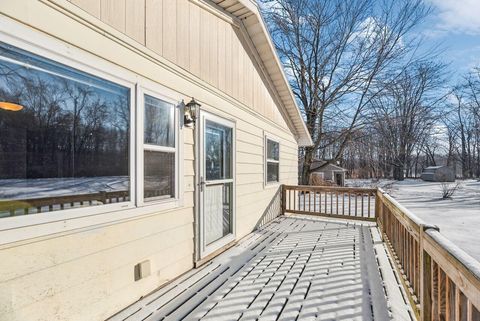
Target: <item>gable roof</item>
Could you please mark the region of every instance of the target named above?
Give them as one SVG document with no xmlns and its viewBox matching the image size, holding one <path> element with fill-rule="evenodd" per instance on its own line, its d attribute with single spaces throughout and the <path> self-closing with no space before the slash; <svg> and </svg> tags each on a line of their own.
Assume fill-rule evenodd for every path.
<svg viewBox="0 0 480 321">
<path fill-rule="evenodd" d="M 338 171 L 347 172 L 347 170 L 339 166 L 338 166 L 334 164 L 328 163 L 323 165 L 322 165 L 316 168 L 316 169 L 320 171 L 325 170 L 334 171 Z"/>
<path fill-rule="evenodd" d="M 260 60 L 262 67 L 269 78 L 276 93 L 285 112 L 289 119 L 290 125 L 294 128 L 297 141 L 300 146 L 308 146 L 313 144 L 297 103 L 283 69 L 283 66 L 280 61 L 268 31 L 262 17 L 258 6 L 256 2 L 252 0 L 210 0 L 217 6 L 230 15 L 240 20 L 242 25 L 252 41 L 255 50 Z"/>
<path fill-rule="evenodd" d="M 310 168 L 311 170 L 315 170 L 320 168 L 327 164 L 327 162 L 323 160 L 315 159 L 313 159 Z"/>
</svg>

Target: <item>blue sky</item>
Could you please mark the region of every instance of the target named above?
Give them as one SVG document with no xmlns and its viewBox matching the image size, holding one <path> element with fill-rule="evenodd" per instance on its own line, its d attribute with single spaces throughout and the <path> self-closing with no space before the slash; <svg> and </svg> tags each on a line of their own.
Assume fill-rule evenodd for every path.
<svg viewBox="0 0 480 321">
<path fill-rule="evenodd" d="M 433 11 L 427 22 L 422 26 L 422 32 L 424 36 L 424 40 L 423 45 L 425 49 L 430 47 L 439 45 L 442 51 L 439 57 L 442 61 L 450 63 L 449 69 L 451 77 L 452 84 L 461 79 L 462 76 L 476 66 L 480 66 L 480 0 L 427 0 L 432 7 Z"/>
</svg>

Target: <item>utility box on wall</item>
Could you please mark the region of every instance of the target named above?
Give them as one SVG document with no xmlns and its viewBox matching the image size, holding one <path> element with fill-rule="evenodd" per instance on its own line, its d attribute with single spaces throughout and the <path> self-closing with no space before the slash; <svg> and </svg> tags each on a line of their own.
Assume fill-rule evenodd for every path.
<svg viewBox="0 0 480 321">
<path fill-rule="evenodd" d="M 150 275 L 151 274 L 150 261 L 148 260 L 146 260 L 139 263 L 134 266 L 134 280 L 137 281 L 146 277 Z"/>
</svg>

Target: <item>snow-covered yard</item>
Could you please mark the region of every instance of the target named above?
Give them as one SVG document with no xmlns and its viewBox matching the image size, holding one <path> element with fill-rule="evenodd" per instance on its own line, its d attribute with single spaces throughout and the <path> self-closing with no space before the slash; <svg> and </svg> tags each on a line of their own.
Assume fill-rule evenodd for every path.
<svg viewBox="0 0 480 321">
<path fill-rule="evenodd" d="M 441 232 L 453 242 L 472 256 L 480 261 L 480 182 L 475 180 L 456 181 L 460 186 L 451 199 L 442 199 L 442 187 L 441 183 L 431 182 L 425 182 L 420 180 L 409 179 L 399 182 L 384 180 L 376 183 L 369 180 L 347 180 L 347 186 L 382 187 L 403 205 L 425 221 L 432 224 L 439 226 Z"/>
</svg>

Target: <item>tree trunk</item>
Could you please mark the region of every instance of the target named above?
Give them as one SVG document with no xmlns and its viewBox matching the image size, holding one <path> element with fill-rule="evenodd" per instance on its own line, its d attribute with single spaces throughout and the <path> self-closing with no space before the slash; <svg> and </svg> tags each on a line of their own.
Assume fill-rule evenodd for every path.
<svg viewBox="0 0 480 321">
<path fill-rule="evenodd" d="M 310 170 L 313 159 L 314 153 L 314 151 L 312 147 L 305 147 L 305 153 L 303 161 L 301 174 L 300 177 L 300 182 L 298 182 L 302 185 L 309 185 L 309 182 Z"/>
<path fill-rule="evenodd" d="M 403 181 L 405 177 L 404 176 L 404 170 L 403 165 L 401 165 L 395 164 L 393 170 L 393 177 L 394 179 L 399 181 Z"/>
</svg>

